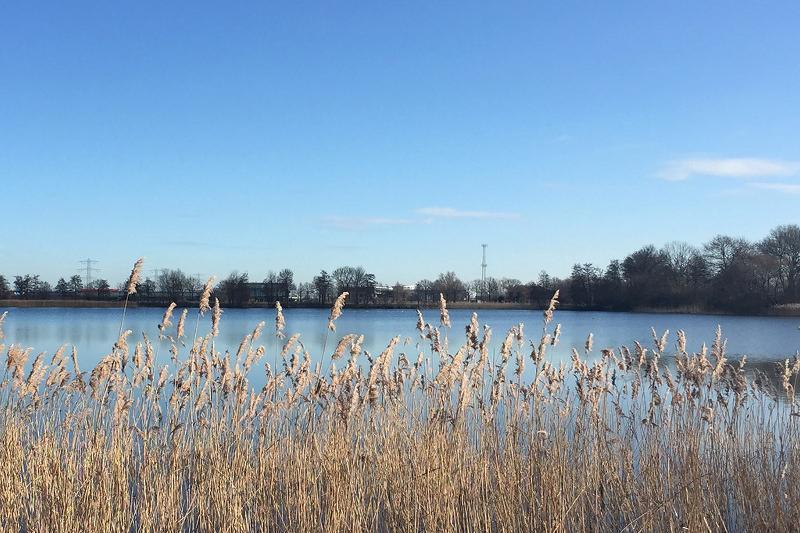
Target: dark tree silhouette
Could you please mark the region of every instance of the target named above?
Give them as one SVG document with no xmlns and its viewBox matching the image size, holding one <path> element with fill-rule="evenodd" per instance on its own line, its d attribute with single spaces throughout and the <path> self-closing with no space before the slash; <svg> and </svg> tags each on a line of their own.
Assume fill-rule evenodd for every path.
<svg viewBox="0 0 800 533">
<path fill-rule="evenodd" d="M 322 270 L 319 275 L 314 277 L 312 282 L 316 290 L 318 301 L 321 304 L 327 304 L 330 300 L 333 287 L 333 281 L 330 275 L 324 270 Z"/>
<path fill-rule="evenodd" d="M 235 271 L 219 283 L 218 289 L 222 296 L 222 298 L 226 305 L 233 306 L 242 306 L 248 304 L 250 300 L 250 290 L 247 273 L 239 273 Z"/>
<path fill-rule="evenodd" d="M 11 291 L 7 279 L 2 275 L 0 275 L 0 299 L 8 299 L 11 295 Z"/>
</svg>

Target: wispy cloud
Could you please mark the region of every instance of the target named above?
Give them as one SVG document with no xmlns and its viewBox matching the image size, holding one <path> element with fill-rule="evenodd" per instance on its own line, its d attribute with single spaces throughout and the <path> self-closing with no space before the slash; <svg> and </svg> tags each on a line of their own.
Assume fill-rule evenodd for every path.
<svg viewBox="0 0 800 533">
<path fill-rule="evenodd" d="M 776 160 L 755 158 L 701 158 L 697 159 L 686 159 L 671 161 L 658 173 L 661 178 L 672 181 L 683 181 L 695 176 L 729 177 L 749 180 L 763 178 L 794 176 L 800 172 L 800 163 Z"/>
<path fill-rule="evenodd" d="M 751 185 L 757 188 L 780 192 L 791 194 L 800 194 L 800 184 L 778 183 L 766 183 L 761 182 L 757 183 L 752 183 Z"/>
<path fill-rule="evenodd" d="M 197 241 L 193 240 L 171 240 L 169 241 L 165 241 L 164 244 L 171 247 L 210 247 L 211 245 L 206 242 Z"/>
<path fill-rule="evenodd" d="M 205 249 L 219 249 L 248 250 L 265 249 L 261 246 L 251 244 L 253 243 L 240 244 L 229 242 L 208 242 L 192 240 L 169 240 L 158 243 L 170 247 L 179 247 Z"/>
<path fill-rule="evenodd" d="M 325 249 L 330 251 L 337 252 L 344 252 L 346 253 L 359 251 L 368 249 L 366 247 L 361 245 L 351 244 L 328 244 L 330 245 L 325 245 Z"/>
<path fill-rule="evenodd" d="M 370 227 L 385 226 L 394 226 L 424 224 L 431 224 L 438 220 L 463 219 L 490 220 L 507 220 L 520 218 L 519 213 L 470 210 L 465 210 L 449 207 L 426 207 L 416 209 L 413 216 L 396 218 L 373 216 L 340 216 L 334 215 L 323 217 L 320 222 L 327 227 L 342 230 L 362 230 Z"/>
<path fill-rule="evenodd" d="M 412 219 L 402 218 L 372 217 L 364 217 L 328 216 L 321 219 L 324 225 L 338 229 L 349 229 L 347 230 L 361 229 L 372 226 L 401 225 L 414 224 L 416 221 Z"/>
<path fill-rule="evenodd" d="M 518 213 L 463 210 L 450 207 L 427 207 L 416 210 L 418 214 L 434 218 L 447 218 L 451 219 L 456 218 L 487 219 L 515 219 L 520 217 Z"/>
</svg>

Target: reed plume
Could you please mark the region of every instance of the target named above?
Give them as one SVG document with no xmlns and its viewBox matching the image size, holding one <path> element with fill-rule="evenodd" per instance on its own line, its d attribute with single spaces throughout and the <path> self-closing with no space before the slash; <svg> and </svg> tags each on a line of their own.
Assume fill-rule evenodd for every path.
<svg viewBox="0 0 800 533">
<path fill-rule="evenodd" d="M 449 328 L 451 327 L 451 324 L 449 314 L 446 303 L 446 301 L 442 293 L 440 293 L 439 296 L 440 321 L 442 326 Z"/>
<path fill-rule="evenodd" d="M 159 326 L 159 330 L 162 334 L 172 324 L 171 319 L 173 312 L 176 307 L 176 302 L 171 302 L 165 311 L 160 325 Z"/>
<path fill-rule="evenodd" d="M 548 306 L 544 312 L 544 325 L 546 326 L 552 321 L 554 314 L 555 309 L 557 305 L 560 292 L 557 289 L 549 302 Z"/>
<path fill-rule="evenodd" d="M 334 303 L 331 309 L 328 322 L 328 329 L 335 332 L 336 328 L 335 325 L 335 321 L 341 316 L 343 307 L 344 307 L 346 299 L 350 292 L 342 292 L 337 298 Z"/>
<path fill-rule="evenodd" d="M 352 343 L 356 340 L 357 336 L 354 334 L 348 334 L 343 337 L 340 340 L 331 357 L 334 361 L 339 359 L 344 353 L 347 349 L 350 344 L 352 347 Z"/>
<path fill-rule="evenodd" d="M 210 310 L 210 296 L 213 289 L 215 279 L 214 275 L 208 278 L 208 279 L 202 291 L 199 303 L 199 310 L 201 315 Z"/>
<path fill-rule="evenodd" d="M 522 324 L 514 325 L 500 343 L 497 364 L 492 361 L 491 329 L 471 316 L 462 345 L 452 354 L 434 326 L 423 325 L 425 344 L 394 337 L 377 357 L 363 349 L 363 335 L 349 334 L 340 339 L 330 359 L 337 363 L 350 350 L 347 365 L 327 371 L 319 361 L 326 351 L 311 354 L 294 333 L 282 347 L 283 368 L 257 365 L 265 349 L 255 345 L 264 322 L 244 337 L 235 357 L 214 339 L 215 320 L 187 346 L 169 338 L 174 364 L 157 367 L 155 348 L 144 333 L 133 352 L 133 377 L 122 369 L 132 334 L 124 330 L 84 383 L 73 345 L 71 375 L 62 345 L 46 366 L 44 352 L 27 365 L 32 349 L 14 343 L 7 349 L 6 377 L 0 386 L 0 521 L 4 531 L 526 531 L 795 531 L 800 515 L 798 407 L 794 396 L 800 355 L 785 359 L 778 369 L 748 370 L 743 359 L 727 363 L 726 343 L 719 329 L 711 349 L 685 354 L 686 335 L 679 331 L 676 359 L 663 356 L 667 337 L 654 335 L 655 349 L 610 347 L 593 357 L 592 336 L 562 351 L 551 349 L 562 328 L 549 332 L 546 314 L 544 332 L 529 342 Z M 526 370 L 522 349 L 533 346 L 535 367 Z M 507 381 L 507 366 L 515 354 L 517 379 Z"/>
<path fill-rule="evenodd" d="M 127 295 L 131 295 L 136 293 L 144 260 L 143 258 L 139 258 L 135 263 L 128 280 L 126 284 L 126 289 Z"/>
<path fill-rule="evenodd" d="M 217 337 L 219 333 L 219 323 L 221 318 L 222 312 L 219 301 L 219 299 L 215 297 L 215 301 L 213 309 L 212 318 L 212 336 Z"/>
<path fill-rule="evenodd" d="M 188 309 L 183 309 L 177 327 L 176 337 L 179 339 L 185 336 L 185 332 L 184 331 L 186 318 L 188 314 Z"/>
<path fill-rule="evenodd" d="M 285 321 L 282 308 L 280 301 L 276 301 L 275 304 L 276 311 L 275 326 L 276 333 L 275 334 L 278 339 L 282 339 L 285 338 L 284 330 L 285 326 Z"/>
</svg>

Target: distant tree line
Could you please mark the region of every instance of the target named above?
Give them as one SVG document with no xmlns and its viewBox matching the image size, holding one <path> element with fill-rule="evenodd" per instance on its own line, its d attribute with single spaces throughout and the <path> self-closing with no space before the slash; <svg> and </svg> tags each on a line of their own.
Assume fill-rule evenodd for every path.
<svg viewBox="0 0 800 533">
<path fill-rule="evenodd" d="M 56 298 L 83 299 L 103 298 L 110 294 L 110 288 L 107 281 L 102 279 L 94 281 L 88 286 L 84 286 L 81 277 L 75 274 L 68 281 L 61 277 L 54 288 L 47 282 L 41 280 L 39 275 L 26 274 L 14 277 L 11 285 L 5 276 L 0 275 L 0 299 L 18 298 L 23 299 L 52 299 Z"/>
<path fill-rule="evenodd" d="M 575 263 L 568 278 L 559 279 L 542 270 L 534 282 L 509 278 L 463 281 L 452 271 L 442 273 L 435 280 L 423 279 L 409 285 L 382 285 L 362 267 L 342 266 L 330 272 L 323 270 L 309 282 L 295 283 L 293 271 L 287 268 L 270 273 L 261 281 L 251 281 L 247 273 L 233 272 L 216 284 L 215 295 L 227 306 L 271 304 L 275 302 L 328 305 L 341 293 L 348 291 L 350 305 L 435 305 L 441 293 L 450 302 L 503 302 L 537 306 L 544 306 L 555 290 L 560 289 L 562 305 L 571 308 L 619 310 L 660 309 L 710 310 L 736 312 L 760 312 L 775 306 L 800 303 L 800 226 L 784 225 L 775 228 L 762 240 L 753 242 L 737 237 L 718 235 L 700 247 L 676 241 L 659 248 L 649 244 L 620 259 L 612 260 L 604 269 L 589 263 Z M 26 274 L 8 279 L 0 274 L 0 299 L 18 298 L 27 299 L 106 299 L 123 298 L 122 285 L 112 289 L 106 280 L 97 280 L 85 287 L 79 275 L 61 279 L 52 287 L 35 275 Z M 167 269 L 141 283 L 133 298 L 143 304 L 164 305 L 170 302 L 189 303 L 197 299 L 205 281 L 176 269 Z"/>
<path fill-rule="evenodd" d="M 607 308 L 620 310 L 650 308 L 679 308 L 741 312 L 759 312 L 780 304 L 796 304 L 800 299 L 800 226 L 786 225 L 775 228 L 760 242 L 750 242 L 742 238 L 718 235 L 699 248 L 680 242 L 673 242 L 659 249 L 650 245 L 633 252 L 621 261 L 612 261 L 604 270 L 588 264 L 574 264 L 570 277 L 562 284 L 566 292 L 565 296 L 574 306 Z"/>
<path fill-rule="evenodd" d="M 677 241 L 658 248 L 652 245 L 645 246 L 623 258 L 612 260 L 604 269 L 589 263 L 576 263 L 566 279 L 559 279 L 542 270 L 536 280 L 524 283 L 517 279 L 488 277 L 485 281 L 462 282 L 452 271 L 442 274 L 434 281 L 424 279 L 417 282 L 412 292 L 396 284 L 391 303 L 414 300 L 420 304 L 435 304 L 440 292 L 450 301 L 464 301 L 505 302 L 538 306 L 544 305 L 556 289 L 560 290 L 560 300 L 564 306 L 579 309 L 632 310 L 641 309 L 683 309 L 691 311 L 761 312 L 776 306 L 800 303 L 800 228 L 796 225 L 783 225 L 775 228 L 762 240 L 753 242 L 737 237 L 718 235 L 700 247 Z"/>
</svg>

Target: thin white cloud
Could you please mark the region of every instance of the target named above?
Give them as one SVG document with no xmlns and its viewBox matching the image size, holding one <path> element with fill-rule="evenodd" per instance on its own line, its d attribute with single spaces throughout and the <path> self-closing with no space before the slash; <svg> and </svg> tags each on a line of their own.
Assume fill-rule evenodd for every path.
<svg viewBox="0 0 800 533">
<path fill-rule="evenodd" d="M 800 184 L 776 183 L 763 183 L 752 183 L 751 185 L 758 188 L 768 190 L 786 193 L 791 194 L 800 194 Z"/>
<path fill-rule="evenodd" d="M 407 218 L 399 218 L 360 216 L 340 216 L 334 215 L 323 217 L 320 222 L 326 227 L 342 230 L 359 230 L 377 226 L 391 226 L 421 224 L 430 224 L 437 220 L 454 219 L 465 219 L 500 220 L 517 219 L 521 217 L 518 213 L 484 211 L 462 210 L 449 207 L 427 207 L 414 210 L 416 216 Z"/>
<path fill-rule="evenodd" d="M 426 207 L 417 209 L 417 213 L 428 217 L 437 218 L 460 218 L 483 219 L 515 219 L 520 217 L 518 213 L 462 210 L 449 207 Z"/>
<path fill-rule="evenodd" d="M 338 229 L 346 229 L 348 230 L 361 229 L 372 226 L 395 225 L 402 225 L 413 224 L 415 221 L 411 219 L 399 218 L 375 217 L 355 217 L 329 216 L 323 218 L 322 222 L 326 225 Z"/>
<path fill-rule="evenodd" d="M 695 176 L 729 177 L 743 179 L 751 179 L 794 176 L 800 172 L 800 163 L 768 159 L 750 158 L 702 158 L 700 159 L 687 159 L 672 161 L 665 166 L 659 174 L 661 178 L 672 181 L 683 181 Z"/>
</svg>

